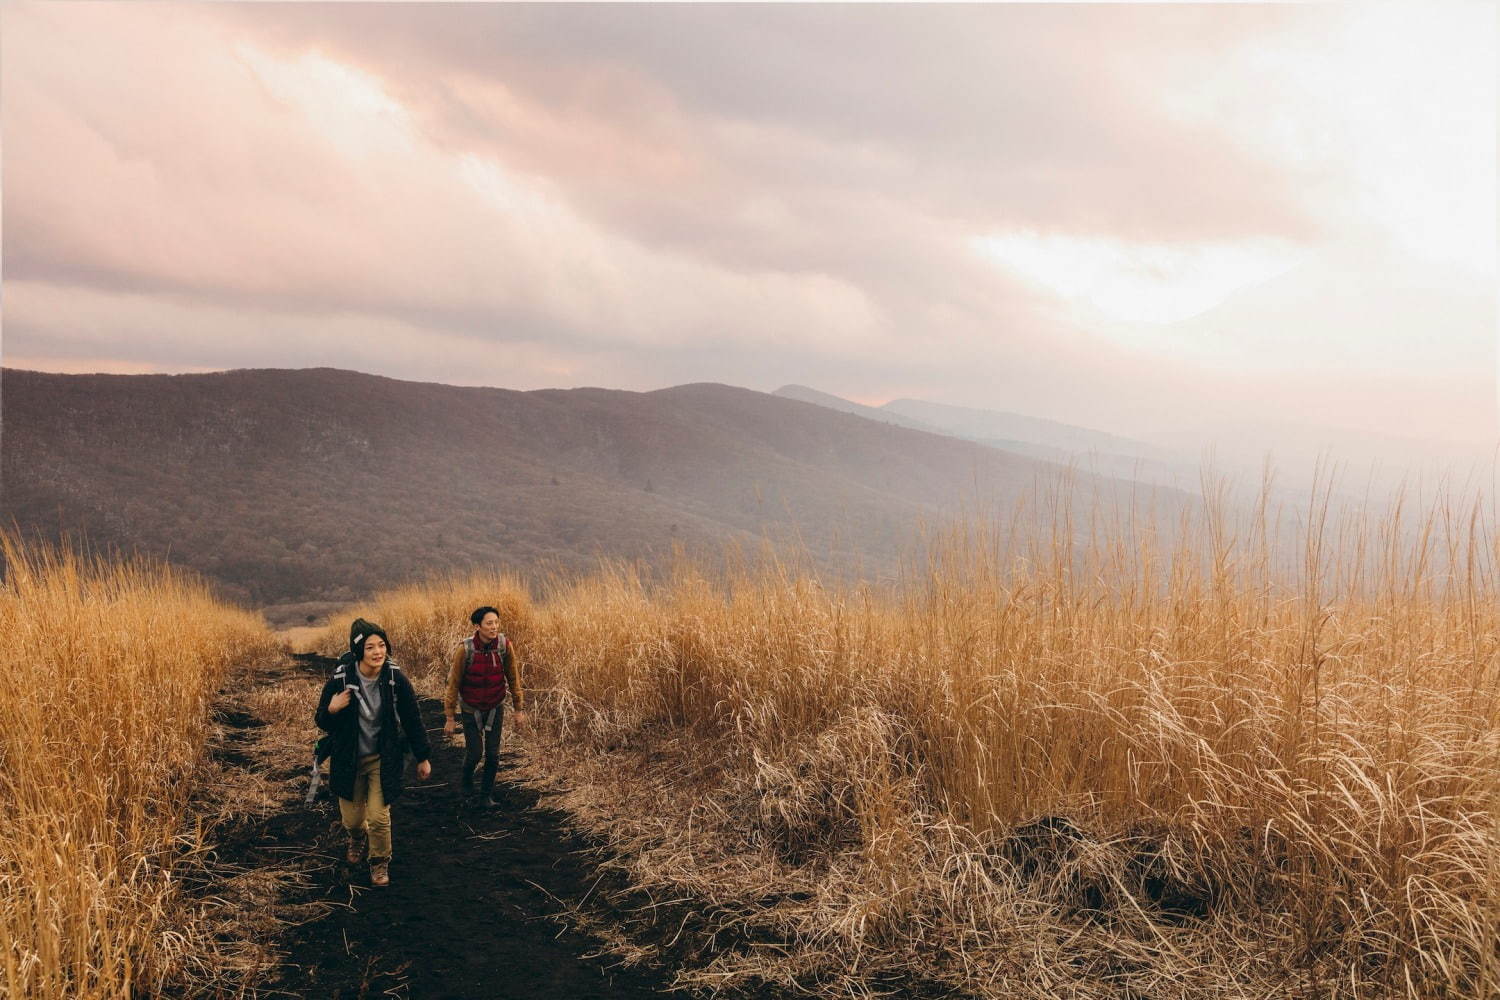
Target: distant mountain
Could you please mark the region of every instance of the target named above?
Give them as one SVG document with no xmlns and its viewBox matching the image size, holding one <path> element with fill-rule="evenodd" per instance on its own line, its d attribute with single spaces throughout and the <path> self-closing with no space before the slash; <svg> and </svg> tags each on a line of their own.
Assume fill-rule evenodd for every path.
<svg viewBox="0 0 1500 1000">
<path fill-rule="evenodd" d="M 1065 465 L 1074 465 L 1098 475 L 1135 480 L 1191 490 L 1197 486 L 1197 465 L 1155 445 L 1061 422 L 1000 411 L 966 408 L 912 399 L 898 399 L 873 408 L 804 386 L 788 384 L 774 394 L 891 424 L 960 438 L 1012 453 Z"/>
<path fill-rule="evenodd" d="M 952 431 L 909 417 L 888 409 L 861 404 L 802 385 L 790 384 L 775 390 L 774 395 L 864 417 L 875 421 L 927 432 L 957 436 Z"/>
<path fill-rule="evenodd" d="M 1111 434 L 1047 419 L 1000 411 L 968 408 L 904 398 L 889 402 L 879 409 L 960 437 L 998 443 L 1021 443 L 1046 447 L 1073 454 L 1096 453 L 1159 458 L 1169 457 L 1164 450 L 1142 442 Z"/>
<path fill-rule="evenodd" d="M 199 571 L 242 600 L 258 604 L 350 599 L 437 570 L 484 566 L 529 571 L 584 568 L 602 554 L 665 565 L 675 549 L 717 553 L 725 541 L 798 540 L 815 565 L 838 574 L 894 572 L 919 528 L 956 511 L 1009 510 L 1019 498 L 1059 480 L 1059 466 L 949 437 L 882 423 L 791 399 L 720 385 L 688 385 L 647 393 L 593 389 L 518 391 L 412 383 L 327 368 L 166 376 L 55 375 L 11 370 L 3 372 L 0 518 L 31 535 L 85 537 L 93 546 L 153 554 Z M 1125 496 L 1132 484 L 1083 475 L 1077 482 L 1106 498 Z"/>
</svg>

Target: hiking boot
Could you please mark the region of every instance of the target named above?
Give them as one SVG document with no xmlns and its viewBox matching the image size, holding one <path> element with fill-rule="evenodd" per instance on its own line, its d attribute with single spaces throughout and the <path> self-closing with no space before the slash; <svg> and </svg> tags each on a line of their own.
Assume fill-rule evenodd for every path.
<svg viewBox="0 0 1500 1000">
<path fill-rule="evenodd" d="M 364 859 L 367 842 L 366 834 L 361 830 L 349 830 L 345 857 L 347 862 L 355 865 Z"/>
<path fill-rule="evenodd" d="M 371 884 L 378 887 L 388 886 L 389 882 L 389 859 L 373 859 L 371 863 Z"/>
</svg>

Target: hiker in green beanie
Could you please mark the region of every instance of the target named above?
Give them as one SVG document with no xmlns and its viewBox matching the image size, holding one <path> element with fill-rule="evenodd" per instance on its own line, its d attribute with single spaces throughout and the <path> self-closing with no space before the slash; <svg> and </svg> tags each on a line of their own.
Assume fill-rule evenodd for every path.
<svg viewBox="0 0 1500 1000">
<path fill-rule="evenodd" d="M 430 750 L 413 687 L 390 656 L 390 641 L 382 627 L 360 619 L 351 630 L 352 665 L 340 664 L 321 691 L 315 723 L 332 737 L 329 786 L 338 798 L 342 822 L 348 834 L 346 858 L 353 865 L 364 859 L 367 837 L 372 885 L 388 885 L 392 842 L 389 805 L 401 795 L 405 752 L 408 748 L 417 762 L 416 775 L 424 781 L 431 773 Z"/>
</svg>

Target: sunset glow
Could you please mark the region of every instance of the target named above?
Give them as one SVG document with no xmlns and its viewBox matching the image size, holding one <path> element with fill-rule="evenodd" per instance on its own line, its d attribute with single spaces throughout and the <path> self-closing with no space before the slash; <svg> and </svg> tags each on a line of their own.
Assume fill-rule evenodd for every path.
<svg viewBox="0 0 1500 1000">
<path fill-rule="evenodd" d="M 1495 14 L 1489 6 L 1238 5 L 716 6 L 8 4 L 3 17 L 5 363 L 63 370 L 188 370 L 337 364 L 405 378 L 526 388 L 583 383 L 643 389 L 698 380 L 769 389 L 794 381 L 869 400 L 902 395 L 1031 414 L 1130 434 L 1191 427 L 1328 423 L 1327 398 L 1340 398 L 1337 426 L 1456 442 L 1496 437 Z M 1405 411 L 1392 410 L 1388 378 L 1408 376 Z"/>
<path fill-rule="evenodd" d="M 1068 302 L 1083 304 L 1107 318 L 1120 321 L 1163 324 L 1190 318 L 1222 303 L 1231 293 L 1288 271 L 1297 265 L 1296 252 L 1288 247 L 1241 245 L 1174 246 L 1162 244 L 1133 245 L 1114 240 L 1016 233 L 977 240 L 979 248 L 1003 266 L 1052 291 Z"/>
</svg>

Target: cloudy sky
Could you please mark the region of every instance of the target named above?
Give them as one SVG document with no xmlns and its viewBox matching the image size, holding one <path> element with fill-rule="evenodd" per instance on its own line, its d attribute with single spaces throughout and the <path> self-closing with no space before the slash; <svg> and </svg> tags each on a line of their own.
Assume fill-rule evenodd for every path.
<svg viewBox="0 0 1500 1000">
<path fill-rule="evenodd" d="M 330 365 L 419 380 L 525 388 L 588 385 L 638 389 L 712 380 L 766 390 L 794 381 L 874 404 L 899 396 L 1016 411 L 1137 435 L 1256 425 L 1289 440 L 1308 424 L 1480 445 L 1496 440 L 1496 25 L 1494 5 L 534 5 L 9 3 L 2 10 L 4 364 L 46 370 L 140 372 Z"/>
</svg>

